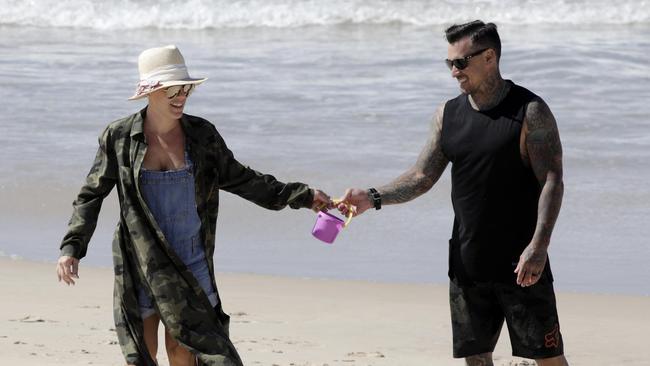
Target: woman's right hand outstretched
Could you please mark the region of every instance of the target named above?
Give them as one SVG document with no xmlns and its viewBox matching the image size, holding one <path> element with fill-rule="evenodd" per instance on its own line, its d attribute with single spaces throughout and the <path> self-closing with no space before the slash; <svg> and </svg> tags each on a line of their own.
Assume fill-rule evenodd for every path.
<svg viewBox="0 0 650 366">
<path fill-rule="evenodd" d="M 58 259 L 57 268 L 57 273 L 59 281 L 64 281 L 68 285 L 72 284 L 73 286 L 75 283 L 74 278 L 79 279 L 78 272 L 79 259 L 69 256 L 62 256 Z"/>
</svg>

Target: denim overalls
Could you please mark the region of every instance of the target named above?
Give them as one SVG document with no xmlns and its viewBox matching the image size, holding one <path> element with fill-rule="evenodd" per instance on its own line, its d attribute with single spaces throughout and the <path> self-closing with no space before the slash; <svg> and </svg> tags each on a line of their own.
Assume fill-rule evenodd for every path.
<svg viewBox="0 0 650 366">
<path fill-rule="evenodd" d="M 216 306 L 217 300 L 210 275 L 201 237 L 201 222 L 197 212 L 195 193 L 195 181 L 192 172 L 193 165 L 186 150 L 185 155 L 185 167 L 178 170 L 162 171 L 157 171 L 142 169 L 140 177 L 140 184 L 144 198 L 148 206 L 165 237 L 175 252 L 193 274 L 208 297 L 212 306 Z M 152 301 L 141 286 L 138 286 L 138 299 L 141 315 L 143 319 L 155 313 Z"/>
</svg>

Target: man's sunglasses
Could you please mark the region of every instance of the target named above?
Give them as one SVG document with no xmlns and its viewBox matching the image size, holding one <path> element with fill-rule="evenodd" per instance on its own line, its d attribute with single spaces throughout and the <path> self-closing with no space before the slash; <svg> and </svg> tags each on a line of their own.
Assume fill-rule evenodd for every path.
<svg viewBox="0 0 650 366">
<path fill-rule="evenodd" d="M 446 59 L 445 62 L 447 66 L 451 71 L 454 66 L 459 70 L 462 70 L 466 68 L 469 64 L 469 60 L 474 57 L 482 53 L 488 49 L 490 48 L 484 48 L 462 58 L 454 59 L 452 60 Z"/>
<path fill-rule="evenodd" d="M 171 86 L 167 88 L 164 89 L 165 92 L 168 99 L 172 99 L 179 95 L 181 92 L 187 97 L 189 97 L 194 88 L 194 84 L 184 84 L 186 85 L 181 85 Z"/>
</svg>

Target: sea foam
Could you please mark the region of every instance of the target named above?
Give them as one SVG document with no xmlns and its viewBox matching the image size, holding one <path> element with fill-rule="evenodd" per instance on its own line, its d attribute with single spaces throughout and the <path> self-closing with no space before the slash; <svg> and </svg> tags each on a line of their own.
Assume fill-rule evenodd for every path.
<svg viewBox="0 0 650 366">
<path fill-rule="evenodd" d="M 13 0 L 0 0 L 0 25 L 52 27 L 71 27 L 113 30 L 145 28 L 176 29 L 200 29 L 256 27 L 295 27 L 319 25 L 354 24 L 386 24 L 390 23 L 420 26 L 444 25 L 481 18 L 499 23 L 534 24 L 635 24 L 650 23 L 650 2 L 635 0 L 606 1 L 602 0 L 578 0 L 574 1 L 558 0 L 539 1 L 531 0 L 478 1 L 456 0 L 409 0 L 399 1 L 377 0 L 336 0 L 326 1 L 304 0 L 247 0 L 241 1 L 219 0 L 191 0 L 184 2 L 168 0 L 126 0 L 105 2 L 96 0 L 47 0 L 35 1 Z"/>
</svg>

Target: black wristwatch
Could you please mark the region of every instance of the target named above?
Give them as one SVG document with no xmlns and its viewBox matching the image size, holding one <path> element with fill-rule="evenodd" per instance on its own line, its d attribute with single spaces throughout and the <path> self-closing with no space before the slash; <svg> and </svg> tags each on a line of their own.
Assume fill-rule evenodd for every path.
<svg viewBox="0 0 650 366">
<path fill-rule="evenodd" d="M 381 209 L 381 196 L 379 192 L 374 188 L 369 188 L 368 191 L 368 196 L 371 201 L 372 202 L 375 209 L 377 210 Z"/>
</svg>

